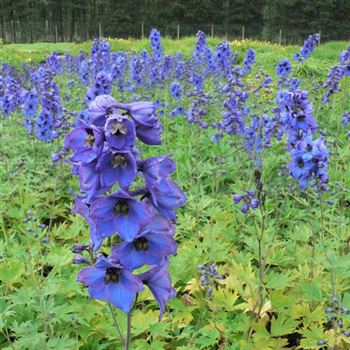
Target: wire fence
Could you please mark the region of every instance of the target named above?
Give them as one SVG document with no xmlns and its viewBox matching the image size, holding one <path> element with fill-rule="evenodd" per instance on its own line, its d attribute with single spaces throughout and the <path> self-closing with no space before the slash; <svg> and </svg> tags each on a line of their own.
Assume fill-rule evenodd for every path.
<svg viewBox="0 0 350 350">
<path fill-rule="evenodd" d="M 98 37 L 121 38 L 147 38 L 153 26 L 158 28 L 163 36 L 179 39 L 183 37 L 196 35 L 198 30 L 204 31 L 208 37 L 220 37 L 229 40 L 243 40 L 247 39 L 266 40 L 280 44 L 301 44 L 310 33 L 301 31 L 295 32 L 291 32 L 279 27 L 268 31 L 264 30 L 257 31 L 254 27 L 242 26 L 230 26 L 222 24 L 177 24 L 171 23 L 158 26 L 143 22 L 116 26 L 109 26 L 104 28 L 103 23 L 88 24 L 89 26 L 76 23 L 69 26 L 69 29 L 63 27 L 62 23 L 53 23 L 47 20 L 34 23 L 23 23 L 19 20 L 10 20 L 12 21 L 2 22 L 0 29 L 0 36 L 4 44 L 17 43 L 54 42 L 83 42 Z M 346 40 L 339 33 L 333 33 L 332 37 L 328 36 L 321 37 L 324 40 Z M 314 33 L 321 33 L 321 31 L 315 29 Z"/>
</svg>

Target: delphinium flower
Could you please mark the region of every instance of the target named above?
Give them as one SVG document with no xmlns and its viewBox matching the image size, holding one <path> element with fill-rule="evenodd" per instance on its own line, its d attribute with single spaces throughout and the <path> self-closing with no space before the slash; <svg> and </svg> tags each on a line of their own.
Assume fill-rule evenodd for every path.
<svg viewBox="0 0 350 350">
<path fill-rule="evenodd" d="M 307 136 L 315 133 L 317 129 L 317 123 L 313 116 L 313 110 L 312 105 L 309 101 L 308 96 L 308 92 L 304 90 L 297 90 L 293 91 L 280 91 L 278 94 L 277 99 L 280 110 L 283 127 L 288 135 L 288 141 L 292 146 Z"/>
<path fill-rule="evenodd" d="M 297 52 L 294 56 L 294 58 L 297 62 L 298 61 L 304 62 L 311 54 L 314 51 L 319 40 L 320 39 L 319 34 L 311 34 L 305 41 L 302 47 L 300 49 L 298 54 Z"/>
<path fill-rule="evenodd" d="M 85 101 L 88 106 L 98 95 L 100 95 L 109 94 L 111 90 L 112 87 L 111 82 L 111 78 L 110 74 L 105 72 L 106 71 L 99 71 L 94 78 L 94 82 L 93 84 L 88 90 L 84 98 Z"/>
<path fill-rule="evenodd" d="M 176 62 L 175 73 L 175 75 L 176 79 L 181 80 L 184 78 L 185 64 L 182 60 L 180 60 Z"/>
<path fill-rule="evenodd" d="M 140 152 L 136 147 L 136 139 L 148 145 L 156 145 L 160 143 L 161 128 L 152 102 L 135 102 L 130 104 L 118 103 L 109 95 L 99 95 L 88 107 L 89 123 L 82 122 L 65 138 L 65 146 L 74 151 L 71 160 L 74 174 L 79 176 L 82 195 L 75 195 L 76 202 L 74 211 L 85 217 L 90 226 L 91 245 L 80 250 L 75 249 L 78 255 L 75 260 L 77 264 L 86 263 L 94 265 L 84 268 L 78 275 L 78 281 L 87 286 L 90 298 L 105 300 L 126 313 L 130 313 L 138 293 L 147 285 L 153 294 L 160 307 L 160 318 L 164 312 L 166 301 L 175 295 L 168 271 L 168 257 L 176 253 L 177 245 L 173 237 L 175 229 L 173 224 L 176 220 L 175 209 L 185 203 L 185 196 L 179 187 L 169 177 L 175 170 L 175 162 L 169 156 L 158 156 L 143 160 L 140 156 Z M 80 254 L 87 250 L 94 256 L 103 244 L 104 239 L 117 234 L 119 243 L 113 246 L 110 256 L 98 255 L 91 261 Z M 151 265 L 150 269 L 142 274 L 136 275 L 133 271 L 145 265 Z M 134 185 L 139 177 L 143 178 L 143 185 L 136 189 Z"/>
<path fill-rule="evenodd" d="M 172 77 L 173 68 L 175 63 L 172 56 L 168 55 L 165 55 L 163 58 L 162 65 L 161 63 L 160 70 L 160 78 L 162 82 L 168 80 Z"/>
<path fill-rule="evenodd" d="M 93 73 L 95 77 L 99 71 L 104 71 L 108 73 L 110 69 L 110 45 L 108 41 L 107 40 L 95 39 L 92 46 L 91 53 L 91 58 Z"/>
<path fill-rule="evenodd" d="M 1 108 L 4 115 L 8 115 L 16 110 L 16 109 L 20 104 L 20 99 L 22 88 L 19 79 L 16 78 L 17 72 L 11 68 L 9 68 L 4 78 L 3 77 L 4 83 L 4 90 L 3 95 L 1 99 Z"/>
<path fill-rule="evenodd" d="M 135 91 L 138 87 L 139 88 L 143 85 L 142 68 L 142 64 L 140 58 L 136 56 L 135 56 L 131 59 L 130 68 L 130 83 L 131 91 Z"/>
<path fill-rule="evenodd" d="M 170 85 L 170 90 L 171 96 L 175 98 L 177 100 L 181 99 L 181 87 L 179 83 L 177 82 L 172 82 Z"/>
<path fill-rule="evenodd" d="M 292 159 L 288 166 L 288 169 L 291 175 L 298 181 L 300 188 L 304 190 L 312 179 L 312 186 L 316 188 L 316 192 L 324 191 L 328 191 L 327 185 L 329 181 L 327 169 L 328 167 L 328 150 L 324 143 L 323 139 L 316 139 L 314 142 L 311 137 L 306 137 L 297 143 L 294 148 L 290 151 Z"/>
<path fill-rule="evenodd" d="M 291 65 L 289 61 L 285 59 L 282 59 L 277 65 L 275 69 L 276 74 L 281 78 L 287 77 L 291 72 Z"/>
<path fill-rule="evenodd" d="M 343 116 L 342 122 L 343 126 L 347 126 L 349 124 L 350 120 L 350 113 L 346 111 L 345 113 L 344 111 L 344 118 Z"/>
<path fill-rule="evenodd" d="M 241 211 L 242 213 L 246 214 L 249 210 L 251 208 L 255 210 L 259 207 L 259 201 L 256 197 L 256 191 L 251 190 L 241 194 L 236 194 L 233 196 L 233 200 L 234 204 L 238 204 L 242 202 Z"/>
<path fill-rule="evenodd" d="M 251 49 L 248 49 L 245 57 L 243 62 L 244 64 L 244 69 L 248 72 L 250 72 L 252 69 L 252 67 L 255 62 L 255 60 L 256 54 L 254 49 L 250 48 Z"/>
<path fill-rule="evenodd" d="M 224 107 L 226 111 L 223 114 L 222 126 L 225 132 L 230 135 L 243 134 L 245 127 L 245 116 L 247 113 L 246 107 L 246 103 L 249 97 L 249 95 L 245 90 L 236 89 L 231 92 L 230 96 L 226 99 L 224 103 Z"/>
<path fill-rule="evenodd" d="M 219 281 L 223 279 L 223 276 L 219 275 L 215 263 L 210 263 L 203 265 L 199 265 L 197 268 L 199 271 L 201 275 L 201 284 L 210 300 L 213 300 L 213 293 L 212 289 L 215 284 Z"/>
<path fill-rule="evenodd" d="M 204 91 L 197 90 L 188 94 L 189 97 L 194 97 L 194 101 L 189 109 L 187 113 L 187 119 L 189 123 L 197 124 L 198 125 L 202 128 L 204 129 L 208 128 L 208 123 L 203 120 L 203 117 L 207 115 L 207 111 L 203 108 L 209 103 L 210 98 L 208 94 L 203 92 Z"/>
<path fill-rule="evenodd" d="M 327 75 L 327 81 L 323 84 L 323 88 L 327 91 L 326 92 L 322 100 L 322 104 L 326 104 L 334 94 L 340 91 L 340 82 L 342 78 L 346 76 L 350 76 L 350 45 L 347 49 L 342 52 L 339 58 L 339 65 L 332 67 Z"/>
<path fill-rule="evenodd" d="M 54 75 L 59 74 L 63 72 L 63 69 L 62 64 L 56 52 L 52 52 L 47 58 L 46 62 L 48 67 Z"/>
<path fill-rule="evenodd" d="M 198 31 L 196 36 L 196 40 L 193 56 L 197 64 L 201 64 L 202 63 L 206 53 L 207 45 L 206 36 L 204 32 L 200 31 Z"/>
<path fill-rule="evenodd" d="M 59 136 L 59 130 L 57 130 L 60 124 L 60 120 L 62 116 L 62 110 L 60 97 L 58 85 L 53 81 L 54 77 L 50 70 L 46 69 L 40 72 L 39 79 L 39 86 L 41 98 L 41 110 L 37 118 L 36 123 L 36 127 L 37 135 L 38 139 L 48 142 L 55 138 Z"/>
<path fill-rule="evenodd" d="M 332 297 L 329 302 L 329 306 L 324 309 L 325 314 L 327 315 L 326 318 L 328 328 L 332 327 L 335 333 L 335 336 L 343 335 L 348 338 L 350 337 L 350 330 L 346 330 L 344 327 L 344 321 L 350 313 L 350 310 L 346 307 L 341 305 L 336 297 Z M 317 345 L 327 345 L 327 341 L 321 339 L 317 341 Z"/>
<path fill-rule="evenodd" d="M 162 51 L 161 37 L 160 33 L 157 29 L 153 28 L 151 31 L 150 35 L 150 39 L 151 47 L 153 53 L 153 57 L 156 61 L 160 61 L 162 59 L 163 49 Z"/>
<path fill-rule="evenodd" d="M 228 78 L 230 77 L 231 69 L 231 50 L 228 42 L 224 41 L 218 45 L 215 51 L 215 63 L 216 73 L 219 75 L 223 75 L 227 77 Z"/>
<path fill-rule="evenodd" d="M 182 95 L 182 91 L 181 86 L 178 82 L 172 82 L 170 85 L 170 92 L 171 96 L 175 99 L 176 103 L 178 104 L 181 99 Z M 176 105 L 178 106 L 173 109 L 172 108 L 171 114 L 172 116 L 176 116 L 185 114 L 185 109 L 181 106 Z"/>
<path fill-rule="evenodd" d="M 27 91 L 25 93 L 25 97 L 24 102 L 22 105 L 22 109 L 24 117 L 23 125 L 28 129 L 29 135 L 33 133 L 34 124 L 35 122 L 33 117 L 36 115 L 38 103 L 38 98 L 37 93 L 35 89 L 31 89 L 33 90 Z"/>
<path fill-rule="evenodd" d="M 112 81 L 117 81 L 117 84 L 119 91 L 124 91 L 125 87 L 125 77 L 128 66 L 128 57 L 126 53 L 122 52 L 115 52 L 117 53 L 112 53 L 111 68 L 111 75 Z"/>
<path fill-rule="evenodd" d="M 88 61 L 86 60 L 82 60 L 84 61 L 81 61 L 78 71 L 81 82 L 83 84 L 87 86 L 89 83 L 89 68 Z"/>
</svg>

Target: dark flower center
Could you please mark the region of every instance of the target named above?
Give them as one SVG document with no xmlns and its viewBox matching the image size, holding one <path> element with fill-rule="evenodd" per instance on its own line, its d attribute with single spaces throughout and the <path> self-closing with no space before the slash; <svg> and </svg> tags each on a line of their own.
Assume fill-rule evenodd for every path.
<svg viewBox="0 0 350 350">
<path fill-rule="evenodd" d="M 115 205 L 113 209 L 113 214 L 116 215 L 128 215 L 129 211 L 129 208 L 126 200 L 119 200 Z"/>
<path fill-rule="evenodd" d="M 300 157 L 297 162 L 297 166 L 300 168 L 303 168 L 304 164 L 304 162 Z"/>
<path fill-rule="evenodd" d="M 297 117 L 298 122 L 303 122 L 305 119 L 305 115 L 301 115 Z"/>
<path fill-rule="evenodd" d="M 86 129 L 87 135 L 84 141 L 84 146 L 87 147 L 92 147 L 95 141 L 95 138 L 92 130 L 91 129 L 87 129 L 87 131 Z"/>
<path fill-rule="evenodd" d="M 120 279 L 120 272 L 118 268 L 114 267 L 110 267 L 106 269 L 105 277 L 104 279 L 104 283 L 107 284 L 110 282 L 114 283 L 118 283 Z"/>
<path fill-rule="evenodd" d="M 306 149 L 309 153 L 312 149 L 312 145 L 311 144 L 307 144 Z"/>
<path fill-rule="evenodd" d="M 144 237 L 141 237 L 135 240 L 137 241 L 134 242 L 134 246 L 137 251 L 147 251 L 149 248 L 149 244 L 148 240 Z"/>
<path fill-rule="evenodd" d="M 128 163 L 128 162 L 126 158 L 123 154 L 118 154 L 114 156 L 111 161 L 113 168 L 121 167 L 123 168 L 127 167 Z"/>
<path fill-rule="evenodd" d="M 127 127 L 122 123 L 118 121 L 115 121 L 111 123 L 110 127 L 110 131 L 112 135 L 118 135 L 116 136 L 125 135 L 127 132 Z"/>
</svg>

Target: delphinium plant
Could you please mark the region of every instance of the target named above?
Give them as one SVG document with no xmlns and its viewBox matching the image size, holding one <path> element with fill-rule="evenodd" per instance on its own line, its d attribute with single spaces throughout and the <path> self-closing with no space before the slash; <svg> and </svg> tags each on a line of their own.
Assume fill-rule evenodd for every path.
<svg viewBox="0 0 350 350">
<path fill-rule="evenodd" d="M 118 333 L 125 349 L 130 348 L 131 316 L 133 308 L 137 308 L 137 295 L 144 289 L 144 285 L 149 287 L 160 307 L 160 320 L 164 312 L 166 302 L 175 295 L 167 269 L 169 264 L 169 257 L 177 252 L 177 245 L 174 238 L 176 215 L 174 210 L 185 203 L 185 195 L 170 176 L 175 170 L 175 162 L 168 156 L 157 156 L 142 160 L 140 151 L 136 146 L 136 139 L 147 145 L 159 145 L 161 141 L 161 129 L 159 121 L 155 116 L 153 104 L 148 102 L 137 102 L 129 104 L 117 103 L 110 95 L 100 95 L 90 105 L 88 109 L 90 124 L 83 121 L 65 138 L 65 146 L 74 151 L 70 160 L 73 166 L 73 173 L 79 176 L 81 195 L 75 195 L 76 204 L 73 211 L 84 216 L 90 226 L 90 244 L 74 246 L 73 251 L 78 254 L 74 259 L 75 263 L 91 265 L 79 271 L 77 280 L 88 288 L 89 298 L 107 301 L 110 307 L 116 307 L 127 314 L 127 330 L 125 340 L 118 325 Z M 107 239 L 112 245 L 111 251 L 104 243 Z M 83 256 L 86 251 L 89 256 Z M 137 270 L 143 267 L 142 271 Z"/>
</svg>

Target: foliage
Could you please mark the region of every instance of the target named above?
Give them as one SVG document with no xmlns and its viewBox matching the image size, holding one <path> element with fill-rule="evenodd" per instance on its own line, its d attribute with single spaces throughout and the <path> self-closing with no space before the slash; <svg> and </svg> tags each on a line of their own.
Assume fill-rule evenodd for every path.
<svg viewBox="0 0 350 350">
<path fill-rule="evenodd" d="M 350 109 L 349 81 L 344 80 L 341 92 L 335 95 L 330 106 L 321 107 L 319 99 L 312 101 L 321 131 L 326 130 L 333 143 L 329 169 L 331 184 L 336 192 L 327 196 L 335 201 L 334 205 L 321 204 L 316 194 L 289 187 L 289 180 L 276 176 L 282 166 L 288 162 L 288 154 L 273 146 L 264 157 L 263 183 L 268 184 L 269 193 L 265 203 L 266 226 L 263 246 L 266 251 L 266 274 L 262 287 L 259 278 L 259 259 L 255 228 L 262 220 L 260 211 L 245 215 L 232 202 L 232 195 L 246 187 L 252 171 L 248 157 L 239 149 L 232 148 L 226 143 L 209 143 L 213 132 L 198 132 L 182 118 L 169 118 L 169 110 L 165 108 L 162 120 L 165 130 L 162 151 L 140 148 L 147 156 L 172 153 L 178 167 L 174 178 L 187 193 L 188 205 L 180 209 L 175 239 L 180 243 L 177 255 L 171 258 L 170 271 L 178 296 L 170 301 L 162 322 L 158 323 L 158 312 L 149 290 L 141 293 L 138 302 L 143 311 L 136 309 L 133 318 L 133 349 L 195 349 L 260 350 L 279 349 L 324 349 L 317 341 L 324 340 L 332 346 L 336 343 L 338 350 L 350 349 L 350 339 L 344 335 L 336 336 L 324 310 L 331 305 L 332 287 L 329 279 L 330 269 L 334 270 L 339 304 L 350 307 L 350 211 L 349 140 L 340 122 L 344 111 Z M 88 227 L 83 218 L 71 215 L 72 197 L 68 189 L 78 190 L 68 166 L 61 162 L 53 167 L 50 154 L 58 149 L 62 140 L 47 145 L 29 137 L 25 128 L 21 126 L 22 115 L 15 113 L 0 120 L 0 230 L 2 238 L 1 251 L 1 320 L 0 348 L 5 349 L 53 349 L 107 350 L 116 348 L 117 334 L 107 304 L 87 299 L 86 292 L 75 280 L 78 269 L 71 262 L 73 255 L 69 250 L 72 246 L 85 240 Z M 324 78 L 327 71 L 337 61 L 337 55 L 346 45 L 341 42 L 332 42 L 321 46 L 296 74 L 310 90 L 313 83 Z M 241 63 L 247 47 L 255 47 L 258 68 L 271 73 L 281 58 L 292 55 L 297 49 L 258 42 L 232 42 Z M 75 54 L 82 48 L 88 49 L 91 43 L 81 44 L 35 45 L 29 54 L 20 45 L 0 47 L 6 61 L 17 64 L 29 57 L 38 63 L 52 50 L 71 50 Z M 202 284 L 197 266 L 214 262 L 222 279 L 215 280 L 210 298 Z M 173 53 L 185 48 L 185 55 L 190 56 L 189 47 L 193 47 L 194 37 L 178 41 L 164 40 L 163 44 L 165 53 Z M 112 50 L 140 50 L 147 45 L 145 41 L 112 40 Z M 80 87 L 73 89 L 69 108 L 79 111 L 85 90 Z M 227 155 L 227 160 L 222 166 L 227 172 L 217 179 L 213 172 L 217 166 L 212 159 L 218 155 Z M 222 112 L 218 104 L 207 113 L 210 123 L 219 119 Z M 57 79 L 63 94 L 67 91 L 68 76 Z M 261 286 L 265 292 L 261 308 L 256 308 Z M 154 92 L 154 98 L 164 99 L 164 91 L 159 88 Z M 350 328 L 350 317 L 347 313 L 343 318 L 345 330 Z M 117 319 L 123 325 L 124 318 L 118 312 Z M 187 97 L 183 102 L 188 108 L 191 102 Z M 323 228 L 325 232 L 324 243 L 320 237 Z M 330 259 L 324 256 L 324 244 Z M 208 40 L 213 47 L 218 42 Z"/>
</svg>

